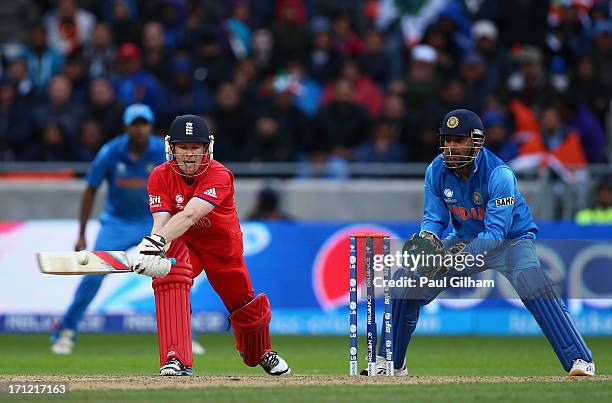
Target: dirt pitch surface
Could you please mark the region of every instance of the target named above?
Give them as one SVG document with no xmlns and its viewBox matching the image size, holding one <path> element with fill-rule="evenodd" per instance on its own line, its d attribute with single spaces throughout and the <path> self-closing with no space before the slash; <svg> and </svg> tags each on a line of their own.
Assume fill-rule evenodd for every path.
<svg viewBox="0 0 612 403">
<path fill-rule="evenodd" d="M 544 376 L 415 376 L 401 377 L 379 377 L 317 376 L 294 376 L 277 378 L 253 376 L 202 376 L 180 377 L 143 376 L 45 376 L 31 376 L 0 376 L 0 383 L 13 383 L 17 382 L 38 383 L 67 383 L 69 390 L 123 390 L 146 389 L 163 389 L 170 388 L 183 389 L 219 387 L 287 387 L 339 385 L 379 385 L 383 384 L 404 385 L 448 384 L 471 383 L 493 383 L 554 382 L 558 383 L 569 382 L 612 381 L 612 375 L 606 375 L 594 377 Z"/>
</svg>

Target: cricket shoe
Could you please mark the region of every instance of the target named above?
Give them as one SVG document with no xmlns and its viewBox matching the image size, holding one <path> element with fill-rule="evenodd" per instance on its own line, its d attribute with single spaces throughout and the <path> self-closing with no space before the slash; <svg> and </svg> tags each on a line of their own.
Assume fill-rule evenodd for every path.
<svg viewBox="0 0 612 403">
<path fill-rule="evenodd" d="M 52 343 L 51 349 L 52 353 L 59 355 L 67 355 L 71 354 L 75 343 L 75 334 L 73 330 L 65 329 L 60 331 L 58 336 L 56 340 Z"/>
<path fill-rule="evenodd" d="M 192 369 L 185 366 L 176 358 L 170 358 L 165 365 L 160 368 L 160 375 L 165 376 L 188 376 L 192 375 Z"/>
<path fill-rule="evenodd" d="M 376 359 L 376 376 L 386 376 L 387 373 L 386 368 L 386 361 L 385 357 L 377 356 Z M 394 369 L 394 376 L 407 376 L 408 374 L 406 365 L 406 361 L 404 359 L 403 367 L 400 369 Z M 367 376 L 369 375 L 368 368 L 364 368 L 360 373 L 360 375 Z"/>
<path fill-rule="evenodd" d="M 269 375 L 278 376 L 287 376 L 291 375 L 291 370 L 286 361 L 274 351 L 270 351 L 261 358 L 259 364 Z"/>
<path fill-rule="evenodd" d="M 593 362 L 588 362 L 584 360 L 580 359 L 576 359 L 573 363 L 572 367 L 569 373 L 570 376 L 595 376 L 595 366 Z"/>
<path fill-rule="evenodd" d="M 192 339 L 192 353 L 195 355 L 203 355 L 207 352 L 206 351 L 203 345 L 199 343 L 196 339 Z"/>
</svg>

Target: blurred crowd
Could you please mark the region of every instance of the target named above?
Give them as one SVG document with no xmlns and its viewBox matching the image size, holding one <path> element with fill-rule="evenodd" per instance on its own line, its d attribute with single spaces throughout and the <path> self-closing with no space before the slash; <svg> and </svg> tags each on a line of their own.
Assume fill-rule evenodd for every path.
<svg viewBox="0 0 612 403">
<path fill-rule="evenodd" d="M 207 118 L 216 137 L 215 157 L 222 161 L 308 161 L 333 164 L 339 162 L 429 162 L 438 153 L 436 132 L 447 110 L 464 106 L 481 114 L 487 133 L 487 146 L 506 161 L 517 160 L 529 166 L 545 160 L 568 168 L 607 161 L 612 132 L 612 24 L 609 1 L 585 0 L 238 0 L 56 0 L 3 0 L 0 4 L 0 50 L 2 58 L 0 88 L 0 161 L 90 161 L 103 142 L 123 132 L 121 116 L 126 105 L 136 102 L 148 103 L 155 111 L 157 132 L 163 133 L 175 115 L 194 112 Z"/>
</svg>

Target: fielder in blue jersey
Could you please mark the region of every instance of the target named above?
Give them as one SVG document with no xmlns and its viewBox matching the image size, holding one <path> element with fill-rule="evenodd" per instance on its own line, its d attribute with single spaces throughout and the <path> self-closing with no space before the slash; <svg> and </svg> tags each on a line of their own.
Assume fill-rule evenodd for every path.
<svg viewBox="0 0 612 403">
<path fill-rule="evenodd" d="M 134 104 L 126 108 L 123 118 L 126 132 L 105 144 L 97 154 L 89 169 L 86 178 L 87 186 L 83 194 L 80 215 L 80 229 L 75 251 L 86 249 L 85 232 L 96 192 L 101 183 L 106 180 L 109 187 L 100 220 L 101 226 L 93 250 L 126 250 L 138 244 L 144 236 L 150 233 L 152 226 L 152 218 L 149 211 L 147 185 L 148 176 L 155 167 L 165 161 L 164 140 L 152 134 L 154 115 L 150 107 L 143 104 Z M 62 319 L 57 332 L 52 337 L 52 352 L 59 354 L 71 354 L 78 323 L 99 289 L 105 275 L 90 275 L 83 277 L 70 306 Z"/>
<path fill-rule="evenodd" d="M 401 290 L 401 295 L 395 294 L 392 301 L 393 312 L 392 321 L 395 375 L 407 375 L 406 358 L 407 348 L 418 321 L 420 307 L 429 303 L 440 293 L 450 287 L 452 277 L 467 277 L 487 269 L 498 270 L 507 278 L 546 336 L 563 367 L 571 376 L 596 374 L 592 354 L 578 330 L 563 301 L 556 293 L 551 282 L 544 272 L 536 255 L 535 242 L 537 227 L 533 221 L 529 208 L 517 188 L 517 180 L 511 169 L 483 146 L 485 135 L 480 118 L 473 112 L 463 109 L 448 112 L 443 121 L 439 133 L 441 153 L 429 166 L 426 172 L 424 188 L 424 214 L 420 232 L 404 245 L 404 250 L 416 250 L 447 257 L 483 256 L 484 265 L 475 264 L 460 271 L 457 266 L 443 265 L 420 268 L 408 275 L 436 280 L 433 286 L 415 287 Z M 385 347 L 382 342 L 379 347 L 377 369 L 380 374 L 385 374 Z M 445 239 L 441 238 L 450 221 L 453 229 Z M 407 271 L 397 270 L 395 276 L 406 275 Z"/>
</svg>

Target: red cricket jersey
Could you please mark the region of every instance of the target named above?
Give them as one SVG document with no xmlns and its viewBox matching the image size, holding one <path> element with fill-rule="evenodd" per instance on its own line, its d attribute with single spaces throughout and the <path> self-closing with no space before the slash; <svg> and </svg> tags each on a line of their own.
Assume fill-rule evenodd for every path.
<svg viewBox="0 0 612 403">
<path fill-rule="evenodd" d="M 193 252 L 198 255 L 206 267 L 227 265 L 233 262 L 239 263 L 243 262 L 243 255 L 242 234 L 235 207 L 234 192 L 234 178 L 232 173 L 220 162 L 213 160 L 205 173 L 195 177 L 193 183 L 187 184 L 184 177 L 175 172 L 167 161 L 154 169 L 149 178 L 148 184 L 149 204 L 151 213 L 166 211 L 174 215 L 182 210 L 192 197 L 197 197 L 214 205 L 214 209 L 196 223 L 181 237 Z"/>
</svg>

